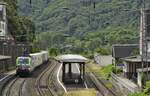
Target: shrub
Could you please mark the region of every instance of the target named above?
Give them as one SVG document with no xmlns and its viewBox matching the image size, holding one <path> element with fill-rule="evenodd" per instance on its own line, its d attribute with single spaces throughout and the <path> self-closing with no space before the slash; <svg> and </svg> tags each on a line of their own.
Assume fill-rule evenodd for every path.
<svg viewBox="0 0 150 96">
<path fill-rule="evenodd" d="M 97 47 L 96 52 L 101 54 L 102 55 L 109 55 L 111 53 L 109 48 L 103 47 L 99 48 L 98 49 Z"/>
<path fill-rule="evenodd" d="M 139 93 L 132 93 L 127 96 L 149 96 L 147 95 L 142 92 L 137 92 Z"/>
<path fill-rule="evenodd" d="M 32 53 L 40 52 L 40 49 L 37 47 L 32 47 L 31 52 Z"/>
<path fill-rule="evenodd" d="M 150 95 L 150 81 L 149 81 L 145 83 L 147 84 L 146 85 L 144 89 L 144 93 Z"/>
<path fill-rule="evenodd" d="M 57 56 L 59 54 L 59 50 L 55 48 L 49 48 L 49 55 L 53 56 Z"/>
<path fill-rule="evenodd" d="M 111 75 L 109 74 L 111 74 L 113 67 L 112 63 L 111 65 L 106 66 L 101 69 L 100 72 L 102 76 L 103 74 L 103 78 L 104 76 L 107 80 Z"/>
<path fill-rule="evenodd" d="M 122 73 L 124 71 L 120 68 L 118 68 L 114 66 L 112 68 L 112 72 L 116 74 Z"/>
</svg>

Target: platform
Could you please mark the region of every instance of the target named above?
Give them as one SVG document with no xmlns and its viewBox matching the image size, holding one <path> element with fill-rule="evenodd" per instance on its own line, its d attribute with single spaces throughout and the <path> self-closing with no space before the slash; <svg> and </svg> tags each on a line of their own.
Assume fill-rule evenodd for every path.
<svg viewBox="0 0 150 96">
<path fill-rule="evenodd" d="M 72 77 L 70 79 L 69 74 L 69 73 L 64 74 L 66 75 L 65 79 L 67 79 L 63 82 L 66 84 L 78 84 L 82 83 L 82 79 L 80 78 L 80 74 L 76 73 L 72 73 Z"/>
</svg>

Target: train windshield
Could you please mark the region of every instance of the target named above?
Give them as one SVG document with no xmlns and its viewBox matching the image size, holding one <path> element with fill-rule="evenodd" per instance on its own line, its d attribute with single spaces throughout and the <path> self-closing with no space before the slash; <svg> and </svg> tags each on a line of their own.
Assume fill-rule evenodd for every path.
<svg viewBox="0 0 150 96">
<path fill-rule="evenodd" d="M 29 58 L 19 58 L 18 60 L 18 64 L 21 65 L 29 65 L 30 61 L 29 62 Z"/>
</svg>

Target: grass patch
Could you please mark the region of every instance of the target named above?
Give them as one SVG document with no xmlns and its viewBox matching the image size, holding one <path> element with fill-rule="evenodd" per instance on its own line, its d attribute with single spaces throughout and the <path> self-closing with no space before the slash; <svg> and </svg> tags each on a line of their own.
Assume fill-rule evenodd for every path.
<svg viewBox="0 0 150 96">
<path fill-rule="evenodd" d="M 63 96 L 96 96 L 96 92 L 97 93 L 95 89 L 87 89 L 83 90 L 75 91 L 71 91 L 69 92 L 64 94 Z"/>
<path fill-rule="evenodd" d="M 99 73 L 101 72 L 99 72 L 101 69 L 101 67 L 97 65 L 92 62 L 91 62 L 86 65 L 89 67 L 86 67 L 86 72 L 93 72 L 99 75 L 101 75 Z"/>
<path fill-rule="evenodd" d="M 113 66 L 112 64 L 109 65 L 104 67 L 100 67 L 100 66 L 92 62 L 91 61 L 88 65 L 88 71 L 94 72 L 97 76 L 98 77 L 106 79 L 110 78 L 110 73 L 112 72 Z"/>
<path fill-rule="evenodd" d="M 143 93 L 144 92 L 140 92 L 138 93 L 132 93 L 127 96 L 149 96 Z"/>
<path fill-rule="evenodd" d="M 108 83 L 104 85 L 108 88 L 113 88 L 113 85 L 110 83 Z"/>
<path fill-rule="evenodd" d="M 105 78 L 109 78 L 110 76 L 111 71 L 112 72 L 113 67 L 112 63 L 111 65 L 106 66 L 101 69 L 100 71 L 101 75 Z"/>
</svg>

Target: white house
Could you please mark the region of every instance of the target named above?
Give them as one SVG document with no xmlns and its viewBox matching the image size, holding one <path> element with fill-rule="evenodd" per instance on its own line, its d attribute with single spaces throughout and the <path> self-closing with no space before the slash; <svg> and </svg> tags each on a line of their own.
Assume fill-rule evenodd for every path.
<svg viewBox="0 0 150 96">
<path fill-rule="evenodd" d="M 0 3 L 0 36 L 6 36 L 7 34 L 7 24 L 6 11 L 6 4 L 2 3 Z"/>
</svg>

